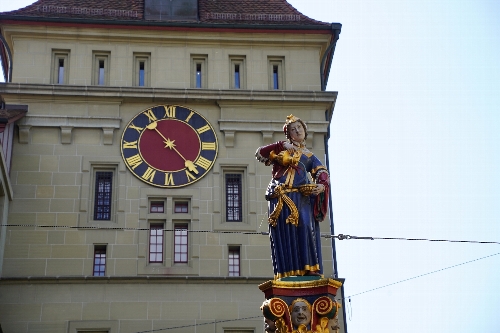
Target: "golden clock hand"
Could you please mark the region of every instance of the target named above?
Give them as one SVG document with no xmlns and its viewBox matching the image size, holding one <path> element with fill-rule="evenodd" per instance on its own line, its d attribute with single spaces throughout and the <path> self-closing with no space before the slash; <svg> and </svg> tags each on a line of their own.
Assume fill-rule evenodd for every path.
<svg viewBox="0 0 500 333">
<path fill-rule="evenodd" d="M 165 148 L 170 148 L 170 149 L 175 151 L 185 162 L 185 166 L 188 170 L 197 174 L 199 173 L 196 167 L 192 161 L 188 160 L 175 148 L 175 143 L 174 145 L 175 140 L 171 140 L 164 137 L 164 136 L 157 128 L 157 122 L 153 122 L 145 127 L 149 128 L 147 129 L 153 130 L 153 129 L 164 139 L 164 143 L 166 144 Z"/>
</svg>

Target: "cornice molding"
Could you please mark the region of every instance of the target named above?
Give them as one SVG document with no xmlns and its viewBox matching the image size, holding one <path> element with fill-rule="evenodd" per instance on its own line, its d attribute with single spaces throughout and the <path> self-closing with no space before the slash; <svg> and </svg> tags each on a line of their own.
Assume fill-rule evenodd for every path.
<svg viewBox="0 0 500 333">
<path fill-rule="evenodd" d="M 224 132 L 225 140 L 225 147 L 234 147 L 234 135 L 238 132 L 261 132 L 264 144 L 271 144 L 275 133 L 283 133 L 283 121 L 250 120 L 219 119 L 220 132 Z M 308 147 L 312 148 L 313 137 L 315 133 L 324 135 L 328 133 L 329 122 L 325 121 L 306 121 L 308 136 Z"/>
<path fill-rule="evenodd" d="M 121 118 L 101 117 L 87 117 L 65 116 L 41 115 L 30 115 L 20 119 L 17 123 L 19 127 L 19 143 L 29 143 L 29 132 L 32 127 L 59 127 L 61 131 L 61 143 L 66 144 L 70 144 L 72 140 L 72 128 L 100 128 L 103 132 L 103 143 L 108 145 L 112 144 L 114 130 L 120 128 Z"/>
<path fill-rule="evenodd" d="M 103 277 L 87 276 L 57 276 L 53 277 L 45 276 L 15 277 L 4 277 L 0 278 L 0 285 L 27 284 L 123 284 L 127 283 L 134 284 L 198 284 L 248 284 L 252 285 L 261 284 L 269 280 L 269 277 L 213 277 L 191 276 L 107 276 Z"/>
<path fill-rule="evenodd" d="M 337 92 L 321 91 L 298 91 L 248 90 L 195 89 L 191 88 L 180 89 L 164 88 L 138 87 L 92 86 L 63 85 L 41 84 L 11 83 L 2 83 L 0 86 L 0 95 L 15 95 L 19 98 L 55 98 L 59 99 L 70 98 L 74 102 L 75 97 L 87 100 L 112 99 L 118 102 L 128 101 L 132 100 L 136 102 L 142 100 L 160 102 L 164 100 L 203 101 L 240 101 L 245 102 L 248 106 L 248 102 L 271 102 L 294 103 L 298 102 L 305 103 L 330 103 L 333 105 L 337 97 Z"/>
</svg>

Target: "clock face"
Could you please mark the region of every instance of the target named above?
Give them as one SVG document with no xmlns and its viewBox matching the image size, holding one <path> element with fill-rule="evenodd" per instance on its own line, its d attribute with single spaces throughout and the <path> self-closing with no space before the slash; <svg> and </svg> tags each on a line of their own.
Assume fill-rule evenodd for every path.
<svg viewBox="0 0 500 333">
<path fill-rule="evenodd" d="M 127 167 L 137 178 L 151 185 L 167 188 L 172 188 L 184 186 L 194 183 L 206 175 L 213 165 L 217 156 L 218 146 L 216 134 L 210 123 L 201 115 L 195 111 L 186 107 L 175 105 L 160 105 L 145 110 L 136 115 L 127 125 L 124 130 L 121 141 L 121 148 L 122 156 Z"/>
</svg>

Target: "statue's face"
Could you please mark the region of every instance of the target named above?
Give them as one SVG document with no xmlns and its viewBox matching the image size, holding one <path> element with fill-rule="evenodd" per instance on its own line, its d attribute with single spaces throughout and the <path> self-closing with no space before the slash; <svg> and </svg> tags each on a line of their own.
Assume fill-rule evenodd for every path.
<svg viewBox="0 0 500 333">
<path fill-rule="evenodd" d="M 310 310 L 308 306 L 305 302 L 299 301 L 294 304 L 291 315 L 292 322 L 295 327 L 297 327 L 301 324 L 305 325 L 305 326 L 309 325 L 309 324 L 311 320 L 311 314 Z"/>
<path fill-rule="evenodd" d="M 290 125 L 289 130 L 289 134 L 291 139 L 296 142 L 302 142 L 305 138 L 305 130 L 302 125 L 300 121 L 297 121 L 291 124 Z"/>
</svg>

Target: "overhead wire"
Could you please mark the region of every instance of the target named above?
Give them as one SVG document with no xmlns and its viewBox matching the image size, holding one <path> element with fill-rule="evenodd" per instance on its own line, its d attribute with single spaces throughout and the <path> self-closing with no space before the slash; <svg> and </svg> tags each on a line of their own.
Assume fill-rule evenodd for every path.
<svg viewBox="0 0 500 333">
<path fill-rule="evenodd" d="M 321 234 L 321 237 L 328 238 L 334 238 L 340 240 L 392 240 L 415 241 L 443 242 L 460 243 L 487 244 L 495 244 L 499 246 L 500 242 L 494 241 L 460 240 L 437 239 L 421 238 L 387 237 L 357 236 L 340 234 L 336 235 L 328 234 Z M 500 255 L 500 252 L 489 255 L 429 272 L 374 288 L 348 296 L 343 297 L 344 300 L 351 300 L 351 298 L 357 296 L 385 288 L 426 276 L 464 265 L 495 256 Z M 46 225 L 14 224 L 1 224 L 0 227 L 18 227 L 53 228 L 64 228 L 90 230 L 102 230 L 149 231 L 149 228 L 117 227 L 76 226 Z M 136 332 L 137 333 L 142 333 L 155 332 L 167 330 L 198 326 L 226 322 L 260 318 L 260 316 L 249 317 L 234 319 L 222 320 L 218 320 L 206 323 L 198 324 L 194 324 Z M 258 235 L 268 235 L 268 232 L 227 231 L 201 230 L 188 230 L 188 232 L 195 233 L 237 234 Z M 162 229 L 171 232 L 175 229 Z"/>
<path fill-rule="evenodd" d="M 402 280 L 382 286 L 351 295 L 343 297 L 344 300 L 348 300 L 350 306 L 351 298 L 357 296 L 378 290 L 384 288 L 405 282 L 429 275 L 471 263 L 498 255 L 500 255 L 500 253 L 496 253 L 484 257 L 478 258 L 454 265 L 430 272 Z M 205 323 L 177 326 L 136 332 L 134 333 L 146 333 L 164 331 L 174 329 L 184 328 L 191 327 L 228 322 L 244 320 L 262 318 L 261 316 L 252 316 L 254 317 L 249 317 L 233 319 L 221 320 L 217 320 Z M 352 307 L 350 308 L 350 318 L 352 314 Z"/>
<path fill-rule="evenodd" d="M 460 243 L 485 244 L 493 244 L 500 245 L 500 241 L 489 241 L 467 240 L 432 239 L 428 238 L 415 238 L 393 237 L 358 236 L 341 234 L 335 235 L 322 233 L 324 234 L 319 235 L 323 238 L 334 238 L 340 240 L 393 240 L 416 241 L 441 242 Z M 149 228 L 127 227 L 111 227 L 89 226 L 77 226 L 55 225 L 44 225 L 22 224 L 1 224 L 0 227 L 6 226 L 7 227 L 23 227 L 46 228 L 63 228 L 89 230 L 113 230 L 136 231 L 149 231 Z M 269 235 L 269 231 L 234 231 L 212 230 L 187 230 L 188 233 L 203 233 L 226 234 L 262 235 Z M 174 229 L 168 229 L 164 228 L 163 231 L 170 232 L 176 231 Z"/>
<path fill-rule="evenodd" d="M 222 323 L 236 321 L 246 320 L 251 319 L 262 318 L 262 316 L 251 316 L 253 317 L 237 318 L 238 319 L 217 320 L 205 323 L 195 324 L 183 325 L 179 326 L 156 329 L 148 330 L 136 332 L 134 333 L 145 333 L 156 332 L 174 329 L 178 329 L 183 328 L 192 327 Z"/>
<path fill-rule="evenodd" d="M 479 258 L 478 258 L 461 263 L 433 271 L 415 276 L 410 278 L 408 278 L 395 282 L 382 286 L 374 288 L 361 292 L 348 296 L 344 297 L 344 299 L 349 299 L 356 296 L 381 289 L 398 284 L 412 280 L 429 275 L 440 272 L 450 269 L 465 265 L 470 263 L 489 258 L 495 256 L 500 255 L 500 253 L 497 253 L 489 255 Z"/>
</svg>

